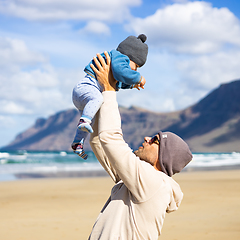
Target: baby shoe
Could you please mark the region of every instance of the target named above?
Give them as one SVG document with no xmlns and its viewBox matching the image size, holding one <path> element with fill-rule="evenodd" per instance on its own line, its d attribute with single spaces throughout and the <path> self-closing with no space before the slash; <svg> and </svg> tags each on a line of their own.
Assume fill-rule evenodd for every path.
<svg viewBox="0 0 240 240">
<path fill-rule="evenodd" d="M 83 149 L 83 145 L 80 143 L 76 143 L 76 142 L 72 144 L 72 148 L 74 153 L 75 153 L 85 160 L 87 160 L 88 156 Z"/>
<path fill-rule="evenodd" d="M 80 119 L 78 126 L 78 130 L 79 128 L 81 130 L 89 133 L 93 133 L 93 130 L 90 124 L 91 123 L 86 122 L 84 119 Z"/>
</svg>

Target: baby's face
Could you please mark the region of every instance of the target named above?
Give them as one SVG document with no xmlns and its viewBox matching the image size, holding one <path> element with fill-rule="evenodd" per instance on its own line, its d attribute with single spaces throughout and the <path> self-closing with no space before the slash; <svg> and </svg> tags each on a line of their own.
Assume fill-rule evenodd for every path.
<svg viewBox="0 0 240 240">
<path fill-rule="evenodd" d="M 134 62 L 130 60 L 130 64 L 129 64 L 131 69 L 135 71 L 137 71 L 137 69 L 139 66 Z"/>
</svg>

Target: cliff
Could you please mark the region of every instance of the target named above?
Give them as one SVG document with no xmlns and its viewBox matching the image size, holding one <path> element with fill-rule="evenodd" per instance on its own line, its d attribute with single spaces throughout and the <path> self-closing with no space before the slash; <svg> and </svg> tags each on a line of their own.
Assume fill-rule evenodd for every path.
<svg viewBox="0 0 240 240">
<path fill-rule="evenodd" d="M 120 111 L 122 119 L 122 126 L 124 138 L 131 148 L 136 149 L 142 143 L 144 136 L 150 136 L 159 131 L 171 131 L 177 134 L 187 141 L 192 151 L 197 152 L 225 152 L 240 151 L 240 79 L 226 84 L 222 84 L 211 92 L 204 98 L 194 105 L 187 108 L 181 111 L 166 113 L 158 113 L 135 107 L 126 108 L 120 107 Z M 13 142 L 1 149 L 3 150 L 15 150 L 19 149 L 53 151 L 51 150 L 71 151 L 70 146 L 74 136 L 79 117 L 78 111 L 74 109 L 62 111 L 55 114 L 47 119 L 39 118 L 33 126 L 17 136 Z M 87 140 L 85 150 L 91 150 Z"/>
</svg>

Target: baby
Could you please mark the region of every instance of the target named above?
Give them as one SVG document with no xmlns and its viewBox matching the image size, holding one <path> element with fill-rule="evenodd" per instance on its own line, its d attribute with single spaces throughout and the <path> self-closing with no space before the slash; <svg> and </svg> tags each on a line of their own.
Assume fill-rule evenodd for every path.
<svg viewBox="0 0 240 240">
<path fill-rule="evenodd" d="M 84 69 L 86 76 L 74 87 L 72 97 L 74 104 L 79 111 L 81 116 L 77 128 L 76 134 L 72 144 L 72 150 L 82 158 L 86 160 L 88 157 L 83 148 L 84 142 L 88 134 L 93 132 L 92 126 L 94 122 L 94 117 L 103 102 L 102 91 L 102 87 L 97 80 L 96 76 L 90 65 L 92 64 L 96 66 L 93 59 Z M 121 89 L 142 88 L 143 90 L 146 80 L 137 70 L 137 68 L 142 67 L 146 62 L 148 51 L 148 47 L 145 42 L 147 38 L 144 34 L 140 34 L 138 37 L 132 36 L 128 37 L 118 45 L 117 49 L 108 52 L 111 60 L 111 69 L 114 77 L 117 81 L 116 86 L 117 90 Z M 100 54 L 105 58 L 104 53 Z"/>
</svg>

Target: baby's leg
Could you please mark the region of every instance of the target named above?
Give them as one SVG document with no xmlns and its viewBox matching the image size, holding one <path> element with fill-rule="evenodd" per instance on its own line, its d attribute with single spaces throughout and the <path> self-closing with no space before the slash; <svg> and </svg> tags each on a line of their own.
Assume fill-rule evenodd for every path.
<svg viewBox="0 0 240 240">
<path fill-rule="evenodd" d="M 95 116 L 97 112 L 101 106 L 103 102 L 103 99 L 102 94 L 97 88 L 93 87 L 89 87 L 88 89 L 89 91 L 85 94 L 85 98 L 84 100 L 86 103 L 83 109 L 82 116 L 82 118 L 86 118 L 92 120 Z"/>
<path fill-rule="evenodd" d="M 79 124 L 79 129 L 83 131 L 85 131 L 91 133 L 93 132 L 91 125 L 92 120 L 99 109 L 103 101 L 103 99 L 102 94 L 98 88 L 93 85 L 92 85 L 84 83 L 76 86 L 73 91 L 73 102 L 77 109 L 82 110 L 82 113 Z"/>
<path fill-rule="evenodd" d="M 75 137 L 71 146 L 74 152 L 75 153 L 79 155 L 79 156 L 85 160 L 86 160 L 88 156 L 85 152 L 83 148 L 84 142 L 87 137 L 88 133 L 80 130 L 77 128 Z"/>
<path fill-rule="evenodd" d="M 73 152 L 77 154 L 82 158 L 85 160 L 86 160 L 88 156 L 85 152 L 83 148 L 84 142 L 87 137 L 88 133 L 88 132 L 81 131 L 81 130 L 77 128 L 75 136 L 71 146 L 73 150 Z M 80 116 L 82 115 L 82 111 L 80 110 L 79 109 Z"/>
<path fill-rule="evenodd" d="M 74 140 L 72 144 L 72 147 L 73 151 L 81 157 L 85 159 L 87 159 L 87 154 L 84 153 L 83 146 L 84 142 L 88 134 L 93 132 L 92 128 L 93 120 L 95 115 L 99 109 L 103 101 L 103 98 L 101 92 L 95 87 L 91 85 L 87 84 L 81 84 L 74 88 L 73 93 L 73 102 L 75 106 L 79 109 L 81 118 L 80 119 Z"/>
<path fill-rule="evenodd" d="M 101 106 L 103 101 L 103 98 L 101 92 L 96 88 L 92 86 L 88 88 L 88 92 L 86 92 L 84 101 L 86 101 L 86 103 L 83 110 L 78 127 L 80 130 L 85 131 L 91 133 L 93 132 L 92 125 L 93 117 L 94 119 L 95 115 Z"/>
</svg>

